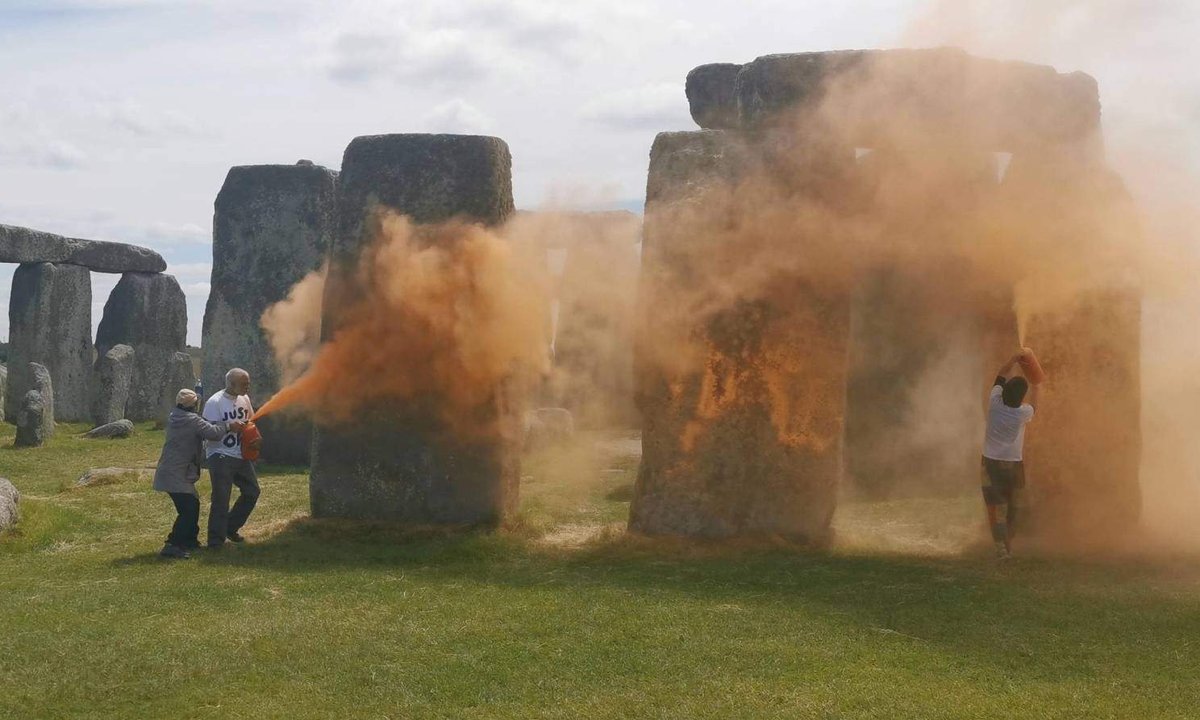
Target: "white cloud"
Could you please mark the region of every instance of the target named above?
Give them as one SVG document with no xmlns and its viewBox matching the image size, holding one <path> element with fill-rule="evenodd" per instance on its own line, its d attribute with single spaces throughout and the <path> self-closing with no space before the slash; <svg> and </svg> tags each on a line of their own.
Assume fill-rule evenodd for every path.
<svg viewBox="0 0 1200 720">
<path fill-rule="evenodd" d="M 73 170 L 84 166 L 88 159 L 87 154 L 73 144 L 63 140 L 46 137 L 41 133 L 37 133 L 32 137 L 21 139 L 0 138 L 0 160 L 8 163 L 35 168 L 46 168 L 58 170 Z"/>
<path fill-rule="evenodd" d="M 620 130 L 666 130 L 691 126 L 682 82 L 674 83 L 658 83 L 614 92 L 596 99 L 584 106 L 580 114 L 583 119 Z"/>
<path fill-rule="evenodd" d="M 578 64 L 592 47 L 612 48 L 612 39 L 624 37 L 614 26 L 631 20 L 625 12 L 597 0 L 566 4 L 536 0 L 466 0 L 450 3 L 421 0 L 361 0 L 339 5 L 337 10 L 324 16 L 325 24 L 337 29 L 324 39 L 324 69 L 332 79 L 345 83 L 361 83 L 378 79 L 431 82 L 460 86 L 484 80 L 524 78 L 543 65 L 553 70 Z"/>
<path fill-rule="evenodd" d="M 156 110 L 149 109 L 130 99 L 118 99 L 97 103 L 92 113 L 100 120 L 106 123 L 113 129 L 124 132 L 142 139 L 154 138 L 199 137 L 210 135 L 192 118 L 173 110 Z"/>
<path fill-rule="evenodd" d="M 148 108 L 127 97 L 98 97 L 91 91 L 72 92 L 67 88 L 57 92 L 42 91 L 15 98 L 0 106 L 0 160 L 14 165 L 62 170 L 75 170 L 87 165 L 112 163 L 152 147 L 162 147 L 183 138 L 194 139 L 214 136 L 194 120 L 174 110 Z"/>
<path fill-rule="evenodd" d="M 338 36 L 332 44 L 328 72 L 333 79 L 348 83 L 358 83 L 384 78 L 455 84 L 472 82 L 488 74 L 490 64 L 483 54 L 483 49 L 475 45 L 463 34 L 452 30 L 418 31 L 402 24 L 389 31 L 351 32 Z"/>
<path fill-rule="evenodd" d="M 207 298 L 210 292 L 210 284 L 207 282 L 197 282 L 195 283 L 182 283 L 181 286 L 186 296 L 196 298 Z"/>
<path fill-rule="evenodd" d="M 46 231 L 70 237 L 118 242 L 144 246 L 160 250 L 201 249 L 211 244 L 211 229 L 192 223 L 175 223 L 163 221 L 132 219 L 103 210 L 91 210 L 79 207 L 46 206 L 24 207 L 0 203 L 0 222 Z"/>
<path fill-rule="evenodd" d="M 458 97 L 434 108 L 422 118 L 420 125 L 422 130 L 438 133 L 484 134 L 490 132 L 493 125 L 491 118 L 474 106 Z"/>
</svg>

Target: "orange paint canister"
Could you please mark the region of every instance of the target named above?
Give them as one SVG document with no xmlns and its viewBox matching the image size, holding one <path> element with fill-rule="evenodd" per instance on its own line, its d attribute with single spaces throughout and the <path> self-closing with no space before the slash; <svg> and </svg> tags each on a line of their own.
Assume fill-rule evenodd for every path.
<svg viewBox="0 0 1200 720">
<path fill-rule="evenodd" d="M 255 423 L 251 422 L 243 429 L 241 437 L 242 455 L 243 459 L 254 462 L 258 459 L 261 448 L 262 436 Z"/>
<path fill-rule="evenodd" d="M 1030 383 L 1035 385 L 1039 384 L 1045 380 L 1046 374 L 1037 358 L 1031 349 L 1027 348 L 1023 348 L 1019 362 L 1023 373 L 1026 378 Z"/>
</svg>

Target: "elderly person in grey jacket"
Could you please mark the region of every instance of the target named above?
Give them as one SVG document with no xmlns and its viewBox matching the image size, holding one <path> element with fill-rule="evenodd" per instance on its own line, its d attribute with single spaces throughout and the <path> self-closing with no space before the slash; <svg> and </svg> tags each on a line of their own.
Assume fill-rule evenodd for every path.
<svg viewBox="0 0 1200 720">
<path fill-rule="evenodd" d="M 175 407 L 171 411 L 166 424 L 166 440 L 154 475 L 153 490 L 169 493 L 177 511 L 177 518 L 160 556 L 184 559 L 191 557 L 189 551 L 198 547 L 200 501 L 195 486 L 200 474 L 203 452 L 203 440 L 218 440 L 230 432 L 240 432 L 246 423 L 239 421 L 210 423 L 195 411 L 199 397 L 190 389 L 181 389 L 177 394 Z"/>
</svg>

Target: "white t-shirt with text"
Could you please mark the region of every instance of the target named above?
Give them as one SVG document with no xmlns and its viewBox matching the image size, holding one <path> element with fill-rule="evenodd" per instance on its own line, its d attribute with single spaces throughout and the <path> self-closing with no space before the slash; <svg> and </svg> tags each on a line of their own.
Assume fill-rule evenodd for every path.
<svg viewBox="0 0 1200 720">
<path fill-rule="evenodd" d="M 212 395 L 205 403 L 203 417 L 210 422 L 222 422 L 234 420 L 249 421 L 253 415 L 253 408 L 248 395 L 234 397 L 221 390 Z M 219 454 L 240 459 L 242 458 L 241 441 L 241 434 L 229 432 L 218 441 L 206 441 L 206 455 L 210 457 Z"/>
<path fill-rule="evenodd" d="M 983 454 L 987 458 L 1004 461 L 1022 461 L 1025 426 L 1034 416 L 1034 408 L 1027 403 L 1015 408 L 1005 405 L 1002 398 L 1002 386 L 996 385 L 991 389 Z"/>
</svg>

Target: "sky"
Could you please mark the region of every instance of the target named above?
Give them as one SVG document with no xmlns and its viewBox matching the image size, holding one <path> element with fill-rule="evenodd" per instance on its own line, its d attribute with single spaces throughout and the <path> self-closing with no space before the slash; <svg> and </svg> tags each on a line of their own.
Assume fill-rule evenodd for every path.
<svg viewBox="0 0 1200 720">
<path fill-rule="evenodd" d="M 734 3 L 706 0 L 559 0 L 0 0 L 0 221 L 73 236 L 136 243 L 161 252 L 188 295 L 189 343 L 198 345 L 210 271 L 212 203 L 231 165 L 295 162 L 303 158 L 337 169 L 345 145 L 357 135 L 397 132 L 489 133 L 505 139 L 512 150 L 514 195 L 519 208 L 641 206 L 650 145 L 659 131 L 694 129 L 682 87 L 688 69 L 707 62 L 745 62 L 763 54 L 836 49 L 957 44 L 984 54 L 1050 63 L 1062 70 L 1088 70 L 1100 80 L 1111 153 L 1149 143 L 1130 172 L 1161 172 L 1164 163 L 1186 176 L 1200 164 L 1200 79 L 1191 45 L 1200 33 L 1200 4 L 1191 0 L 750 0 Z M 0 265 L 0 339 L 8 336 L 7 307 L 13 265 Z M 118 276 L 93 274 L 93 324 Z"/>
</svg>

